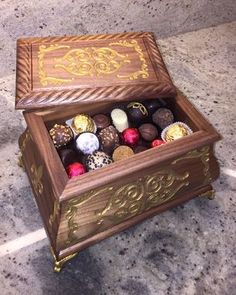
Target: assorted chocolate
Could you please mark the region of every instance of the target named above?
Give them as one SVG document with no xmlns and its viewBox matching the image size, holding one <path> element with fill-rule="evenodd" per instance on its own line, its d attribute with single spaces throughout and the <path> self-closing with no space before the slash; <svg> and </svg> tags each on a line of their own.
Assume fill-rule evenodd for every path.
<svg viewBox="0 0 236 295">
<path fill-rule="evenodd" d="M 97 151 L 89 155 L 88 156 L 86 160 L 86 166 L 88 170 L 89 171 L 94 170 L 105 167 L 113 162 L 110 156 L 104 152 L 102 151 Z"/>
<path fill-rule="evenodd" d="M 191 134 L 192 130 L 183 122 L 175 122 L 174 114 L 165 101 L 161 99 L 152 99 L 142 102 L 134 101 L 116 108 L 105 114 L 101 113 L 95 115 L 91 117 L 87 114 L 78 114 L 73 118 L 67 121 L 67 124 L 55 124 L 49 131 L 50 135 L 68 175 L 69 178 L 81 175 L 89 171 L 100 169 L 114 162 L 126 159 L 135 154 L 138 154 L 152 148 L 156 148 L 164 144 Z"/>
<path fill-rule="evenodd" d="M 66 145 L 72 141 L 73 139 L 73 132 L 69 126 L 67 125 L 63 125 L 55 124 L 49 131 L 49 133 L 56 148 L 59 148 Z"/>
</svg>

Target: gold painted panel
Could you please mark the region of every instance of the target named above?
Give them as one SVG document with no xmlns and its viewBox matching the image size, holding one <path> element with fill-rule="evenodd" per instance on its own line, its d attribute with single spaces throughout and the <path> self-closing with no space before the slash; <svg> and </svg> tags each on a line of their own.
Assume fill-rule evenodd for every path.
<svg viewBox="0 0 236 295">
<path fill-rule="evenodd" d="M 89 47 L 73 48 L 68 45 L 64 45 L 52 44 L 48 46 L 46 45 L 40 45 L 38 51 L 38 74 L 41 86 L 56 85 L 60 85 L 71 82 L 76 78 L 87 77 L 93 78 L 110 75 L 116 73 L 116 79 L 122 79 L 135 80 L 139 78 L 144 79 L 149 78 L 149 71 L 146 59 L 143 51 L 137 40 L 126 41 L 128 40 L 121 40 L 123 41 L 109 43 L 107 47 Z M 53 69 L 59 69 L 62 75 L 66 73 L 69 74 L 69 78 L 62 78 L 57 76 L 53 76 L 47 73 L 47 66 L 46 57 L 48 53 L 53 52 L 58 53 L 60 49 L 67 52 L 60 57 L 53 58 Z M 131 53 L 135 53 L 139 61 L 140 65 L 139 69 L 127 74 L 120 74 L 119 69 L 124 68 L 124 73 L 125 73 L 131 63 L 130 53 L 121 54 L 118 50 L 114 49 L 114 46 L 119 48 L 129 48 Z"/>
</svg>

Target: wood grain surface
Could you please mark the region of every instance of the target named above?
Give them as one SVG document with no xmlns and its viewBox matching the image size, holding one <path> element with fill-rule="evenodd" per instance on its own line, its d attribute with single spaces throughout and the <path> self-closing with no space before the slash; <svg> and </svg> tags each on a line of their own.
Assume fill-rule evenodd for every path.
<svg viewBox="0 0 236 295">
<path fill-rule="evenodd" d="M 27 146 L 22 152 L 27 172 L 53 249 L 58 259 L 62 258 L 94 243 L 146 218 L 196 196 L 197 192 L 204 192 L 219 175 L 219 166 L 214 156 L 213 144 L 221 138 L 214 128 L 198 111 L 181 92 L 177 91 L 178 95 L 167 100 L 175 114 L 177 120 L 186 122 L 194 131 L 192 135 L 156 148 L 151 149 L 133 156 L 127 160 L 113 163 L 102 169 L 84 174 L 69 180 L 55 148 L 51 140 L 47 128 L 56 122 L 63 122 L 77 113 L 84 112 L 91 115 L 97 112 L 109 112 L 114 105 L 111 103 L 71 106 L 65 109 L 61 108 L 33 111 L 25 111 L 24 115 L 27 123 L 30 140 L 28 145 L 24 144 L 25 133 L 20 137 L 20 146 Z M 162 191 L 156 194 L 159 199 L 149 202 L 155 197 L 155 193 L 150 193 L 149 183 L 153 177 L 155 186 L 161 180 Z M 129 190 L 133 191 L 135 189 L 141 190 L 136 203 L 128 202 Z M 39 166 L 42 166 L 41 182 L 43 186 L 43 193 L 38 193 L 40 186 L 38 185 L 39 177 L 35 177 L 35 170 L 39 174 Z M 124 213 L 120 211 L 118 196 L 124 195 L 121 204 L 125 209 Z M 172 182 L 164 189 L 170 179 Z M 32 165 L 37 168 L 32 170 Z M 117 197 L 113 197 L 117 193 Z"/>
<path fill-rule="evenodd" d="M 16 87 L 16 109 L 24 109 L 43 108 L 53 106 L 79 104 L 91 102 L 108 102 L 113 100 L 120 101 L 142 98 L 161 97 L 167 97 L 175 95 L 175 89 L 168 73 L 156 44 L 155 38 L 152 33 L 125 33 L 123 34 L 65 37 L 31 38 L 23 39 L 19 39 L 17 43 L 17 64 Z"/>
</svg>

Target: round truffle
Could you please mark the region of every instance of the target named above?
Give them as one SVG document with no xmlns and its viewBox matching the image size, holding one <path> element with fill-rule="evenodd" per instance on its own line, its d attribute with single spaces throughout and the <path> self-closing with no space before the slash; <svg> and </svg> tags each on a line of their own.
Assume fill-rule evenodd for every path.
<svg viewBox="0 0 236 295">
<path fill-rule="evenodd" d="M 101 143 L 102 150 L 105 152 L 109 154 L 118 146 L 119 146 L 119 135 L 117 131 L 112 125 L 101 130 L 99 134 L 99 138 Z"/>
<path fill-rule="evenodd" d="M 192 131 L 189 126 L 184 123 L 180 122 L 177 122 L 170 125 L 163 130 L 161 134 L 161 138 L 166 142 L 170 142 L 174 140 L 178 139 L 191 134 L 192 132 Z"/>
<path fill-rule="evenodd" d="M 129 146 L 133 147 L 137 145 L 140 138 L 140 135 L 138 129 L 134 128 L 129 128 L 125 129 L 122 133 L 122 137 L 124 144 L 128 145 Z"/>
<path fill-rule="evenodd" d="M 151 116 L 155 111 L 163 106 L 159 99 L 150 99 L 143 102 L 143 103 L 146 108 L 148 112 L 149 116 Z"/>
<path fill-rule="evenodd" d="M 117 108 L 112 110 L 111 115 L 112 121 L 114 125 L 119 132 L 121 132 L 125 129 L 129 127 L 128 118 L 125 112 L 125 111 L 122 110 Z"/>
<path fill-rule="evenodd" d="M 174 122 L 174 116 L 170 109 L 164 108 L 159 108 L 152 116 L 152 118 L 153 122 L 157 125 L 162 129 L 163 129 Z"/>
<path fill-rule="evenodd" d="M 125 145 L 122 145 L 118 147 L 114 150 L 112 157 L 114 161 L 118 161 L 123 159 L 127 159 L 128 158 L 134 154 L 133 150 L 129 147 Z"/>
<path fill-rule="evenodd" d="M 156 127 L 152 124 L 148 123 L 144 123 L 146 124 L 142 124 L 139 128 L 139 132 L 140 132 L 142 138 L 147 141 L 151 141 L 155 139 L 158 135 L 158 131 Z"/>
<path fill-rule="evenodd" d="M 111 123 L 111 121 L 109 117 L 103 114 L 98 114 L 94 116 L 93 115 L 93 119 L 95 124 L 97 128 L 98 129 L 100 130 L 105 128 L 109 126 Z"/>
<path fill-rule="evenodd" d="M 90 171 L 105 167 L 107 165 L 112 163 L 113 162 L 111 157 L 109 155 L 102 151 L 96 151 L 92 154 L 87 156 L 86 162 L 86 166 L 88 170 L 89 171 Z"/>
<path fill-rule="evenodd" d="M 159 139 L 156 139 L 152 141 L 151 146 L 152 148 L 157 147 L 166 143 L 164 141 Z"/>
<path fill-rule="evenodd" d="M 149 115 L 147 110 L 143 103 L 137 102 L 132 102 L 127 105 L 127 112 L 129 120 L 136 126 L 137 126 L 143 123 L 144 120 L 147 119 L 148 115 Z"/>
<path fill-rule="evenodd" d="M 77 153 L 74 150 L 66 148 L 67 149 L 62 149 L 58 150 L 59 155 L 64 166 L 65 167 L 66 167 L 71 164 L 75 162 L 78 162 L 79 161 L 79 157 Z"/>
<path fill-rule="evenodd" d="M 89 132 L 84 132 L 77 136 L 75 143 L 76 145 L 76 149 L 86 155 L 91 154 L 95 151 L 99 149 L 100 145 L 98 137 L 93 133 Z"/>
<path fill-rule="evenodd" d="M 78 162 L 77 162 L 70 164 L 66 169 L 66 171 L 68 175 L 69 178 L 75 177 L 81 175 L 85 173 L 86 171 L 85 167 L 80 163 Z"/>
<path fill-rule="evenodd" d="M 49 133 L 51 137 L 56 148 L 58 148 L 66 145 L 72 141 L 73 137 L 73 132 L 69 126 L 67 125 L 62 125 L 56 124 L 50 129 Z"/>
<path fill-rule="evenodd" d="M 85 132 L 96 132 L 96 127 L 94 122 L 91 117 L 86 114 L 79 114 L 73 118 L 71 127 L 72 127 L 76 134 L 79 134 Z"/>
</svg>

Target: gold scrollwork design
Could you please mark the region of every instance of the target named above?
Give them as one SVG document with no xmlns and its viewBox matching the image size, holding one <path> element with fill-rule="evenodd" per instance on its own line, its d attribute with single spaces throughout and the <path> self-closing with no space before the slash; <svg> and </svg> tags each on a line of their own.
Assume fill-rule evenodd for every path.
<svg viewBox="0 0 236 295">
<path fill-rule="evenodd" d="M 53 212 L 50 214 L 49 219 L 49 224 L 52 232 L 52 228 L 55 221 L 60 212 L 60 204 L 57 200 L 56 202 L 55 200 L 53 208 Z"/>
<path fill-rule="evenodd" d="M 38 69 L 40 82 L 43 86 L 47 86 L 49 84 L 61 85 L 61 84 L 73 81 L 73 78 L 68 79 L 58 78 L 50 76 L 47 75 L 45 68 L 44 60 L 45 56 L 46 53 L 50 52 L 63 48 L 70 48 L 70 46 L 63 45 L 59 45 L 55 44 L 56 45 L 51 44 L 48 48 L 46 45 L 41 45 L 39 46 L 38 59 L 38 63 L 39 71 Z"/>
<path fill-rule="evenodd" d="M 28 129 L 25 133 L 24 137 L 20 145 L 20 149 L 22 153 L 23 153 L 29 141 L 32 139 L 30 133 Z"/>
<path fill-rule="evenodd" d="M 70 244 L 74 241 L 76 240 L 75 232 L 77 231 L 79 227 L 78 223 L 74 221 L 74 219 L 77 213 L 79 207 L 93 198 L 105 192 L 113 190 L 113 186 L 109 186 L 111 187 L 107 187 L 96 190 L 93 190 L 83 195 L 78 199 L 73 199 L 68 202 L 66 208 L 66 217 L 68 221 L 68 227 L 69 229 L 66 244 Z"/>
<path fill-rule="evenodd" d="M 117 46 L 132 48 L 138 55 L 141 64 L 140 69 L 132 73 L 125 75 L 116 74 L 118 78 L 133 80 L 137 79 L 140 77 L 144 79 L 149 78 L 148 66 L 142 50 L 140 46 L 136 40 L 126 41 L 128 40 L 121 40 L 118 42 L 109 43 L 109 47 L 99 47 L 101 48 L 91 47 L 71 49 L 71 47 L 67 45 L 52 44 L 48 47 L 45 45 L 40 45 L 38 53 L 38 63 L 40 83 L 44 86 L 51 84 L 59 85 L 73 81 L 74 78 L 67 79 L 48 76 L 45 69 L 45 54 L 60 49 L 70 49 L 63 57 L 54 59 L 55 63 L 53 67 L 55 68 L 60 68 L 73 75 L 78 77 L 87 76 L 93 77 L 94 75 L 99 76 L 105 74 L 111 74 L 117 72 L 124 64 L 132 62 L 128 58 L 128 54 L 123 54 L 119 53 L 114 49 L 110 47 Z"/>
<path fill-rule="evenodd" d="M 34 189 L 35 193 L 39 196 L 42 194 L 43 190 L 42 178 L 43 174 L 43 168 L 41 164 L 38 168 L 35 164 L 32 164 L 30 169 L 31 173 L 32 174 L 31 179 Z"/>
<path fill-rule="evenodd" d="M 164 171 L 159 171 L 149 176 L 141 177 L 135 182 L 126 184 L 120 187 L 111 186 L 91 191 L 81 196 L 80 200 L 74 199 L 68 202 L 66 210 L 66 215 L 68 223 L 68 235 L 66 243 L 69 245 L 85 238 L 78 239 L 76 236 L 76 232 L 80 229 L 79 223 L 75 221 L 75 217 L 80 206 L 95 197 L 107 192 L 111 192 L 111 196 L 103 209 L 97 210 L 95 212 L 97 226 L 89 235 L 97 233 L 101 227 L 105 220 L 111 220 L 113 224 L 117 224 L 125 220 L 141 213 L 167 201 L 175 197 L 175 194 L 183 187 L 189 185 L 188 178 L 190 173 L 186 172 L 182 175 L 178 175 L 172 170 L 166 170 Z"/>
<path fill-rule="evenodd" d="M 189 152 L 185 155 L 175 160 L 172 164 L 175 164 L 180 161 L 188 159 L 200 158 L 204 168 L 203 167 L 203 171 L 205 178 L 203 185 L 204 184 L 210 183 L 212 179 L 211 177 L 210 170 L 209 162 L 210 160 L 210 147 L 208 146 L 206 146 L 198 150 L 197 149 Z"/>
<path fill-rule="evenodd" d="M 76 76 L 89 76 L 93 77 L 94 75 L 111 74 L 117 71 L 126 63 L 130 63 L 130 60 L 127 59 L 127 55 L 123 55 L 119 53 L 113 49 L 104 47 L 100 48 L 90 47 L 92 48 L 85 48 L 75 49 L 71 50 L 67 53 L 61 58 L 54 59 L 56 60 L 55 68 L 61 68 L 70 73 Z"/>
<path fill-rule="evenodd" d="M 129 48 L 133 48 L 137 53 L 139 57 L 140 63 L 141 61 L 141 66 L 140 70 L 137 71 L 128 75 L 117 75 L 118 78 L 127 78 L 131 80 L 135 80 L 139 78 L 140 76 L 144 79 L 148 78 L 149 77 L 148 66 L 145 59 L 144 54 L 141 48 L 136 40 L 132 40 L 129 42 L 126 40 L 120 40 L 119 42 L 115 42 L 108 44 L 111 45 L 117 45 Z"/>
</svg>

